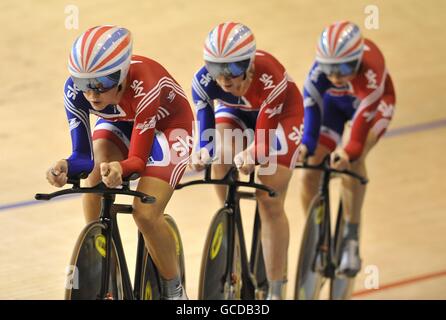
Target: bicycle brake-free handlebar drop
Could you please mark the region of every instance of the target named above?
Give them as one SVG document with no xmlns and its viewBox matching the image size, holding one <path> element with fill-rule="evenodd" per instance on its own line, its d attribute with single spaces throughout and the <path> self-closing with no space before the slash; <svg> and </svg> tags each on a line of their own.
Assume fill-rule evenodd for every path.
<svg viewBox="0 0 446 320">
<path fill-rule="evenodd" d="M 114 188 L 110 188 L 106 187 L 103 183 L 100 183 L 96 186 L 88 188 L 83 188 L 79 187 L 79 180 L 74 179 L 70 179 L 68 182 L 74 186 L 70 189 L 66 189 L 47 194 L 43 194 L 39 193 L 35 195 L 35 200 L 50 200 L 56 197 L 64 195 L 73 194 L 81 194 L 90 193 L 104 195 L 125 195 L 140 198 L 143 203 L 153 203 L 157 200 L 155 197 L 142 193 L 138 191 L 134 191 L 129 189 L 129 182 L 127 179 L 123 184 L 122 189 Z"/>
<path fill-rule="evenodd" d="M 255 183 L 254 180 L 254 172 L 250 176 L 249 182 L 239 181 L 236 174 L 238 169 L 235 167 L 231 167 L 227 174 L 221 179 L 211 179 L 211 167 L 209 164 L 206 168 L 205 174 L 203 179 L 195 180 L 180 184 L 179 184 L 174 188 L 178 190 L 192 185 L 206 184 L 223 185 L 239 187 L 245 187 L 257 189 L 262 190 L 268 193 L 271 198 L 277 196 L 276 192 L 272 189 L 264 185 Z"/>
</svg>

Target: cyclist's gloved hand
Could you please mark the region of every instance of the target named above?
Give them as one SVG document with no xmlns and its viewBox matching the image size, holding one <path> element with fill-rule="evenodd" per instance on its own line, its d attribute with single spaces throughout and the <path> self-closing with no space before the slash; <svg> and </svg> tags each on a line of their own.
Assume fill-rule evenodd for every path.
<svg viewBox="0 0 446 320">
<path fill-rule="evenodd" d="M 250 148 L 248 148 L 243 151 L 237 154 L 234 158 L 234 163 L 239 171 L 243 174 L 248 175 L 254 171 L 255 167 L 255 163 L 253 155 L 253 150 Z"/>
<path fill-rule="evenodd" d="M 195 170 L 196 171 L 201 171 L 205 169 L 206 165 L 210 164 L 212 161 L 212 159 L 209 152 L 207 148 L 202 148 L 198 151 L 192 153 L 189 165 L 191 169 Z"/>
<path fill-rule="evenodd" d="M 67 182 L 68 177 L 67 176 L 68 168 L 68 164 L 66 160 L 60 160 L 54 164 L 51 168 L 47 170 L 46 175 L 46 177 L 49 183 L 54 186 L 59 187 L 60 187 L 64 186 Z"/>
<path fill-rule="evenodd" d="M 120 163 L 116 161 L 112 162 L 104 162 L 100 164 L 100 171 L 102 179 L 102 180 L 106 186 L 110 188 L 114 188 L 120 186 L 122 183 L 122 175 L 123 171 Z"/>
<path fill-rule="evenodd" d="M 343 170 L 351 168 L 350 167 L 350 161 L 349 156 L 345 151 L 343 148 L 339 148 L 332 152 L 331 157 L 331 161 L 330 166 L 335 169 L 339 170 Z"/>
</svg>

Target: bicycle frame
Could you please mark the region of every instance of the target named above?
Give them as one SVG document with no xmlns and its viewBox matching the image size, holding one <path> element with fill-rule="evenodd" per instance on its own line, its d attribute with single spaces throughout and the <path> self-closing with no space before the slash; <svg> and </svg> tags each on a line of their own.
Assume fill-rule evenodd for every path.
<svg viewBox="0 0 446 320">
<path fill-rule="evenodd" d="M 102 195 L 101 202 L 101 210 L 99 218 L 99 222 L 105 226 L 102 232 L 106 240 L 106 253 L 102 265 L 102 270 L 101 287 L 98 299 L 108 299 L 106 295 L 109 290 L 109 279 L 111 268 L 111 257 L 113 250 L 113 242 L 116 250 L 117 259 L 121 273 L 123 289 L 123 299 L 139 299 L 141 274 L 141 269 L 144 251 L 144 241 L 140 232 L 138 232 L 138 240 L 137 257 L 135 275 L 135 285 L 133 291 L 127 265 L 117 222 L 117 214 L 120 213 L 128 214 L 132 213 L 133 209 L 132 205 L 115 204 L 116 194 L 128 195 L 138 197 L 145 203 L 153 203 L 156 198 L 129 189 L 129 180 L 125 180 L 122 185 L 122 189 L 111 189 L 106 187 L 103 183 L 91 188 L 80 188 L 80 179 L 69 179 L 68 183 L 73 185 L 73 188 L 59 191 L 49 194 L 35 194 L 35 200 L 48 200 L 62 195 L 78 193 L 93 193 Z"/>
<path fill-rule="evenodd" d="M 219 180 L 211 179 L 211 167 L 207 166 L 205 173 L 205 178 L 202 180 L 196 180 L 177 185 L 176 189 L 180 189 L 187 186 L 199 184 L 209 184 L 224 185 L 228 186 L 227 194 L 224 205 L 225 208 L 229 209 L 228 222 L 228 251 L 226 269 L 221 280 L 223 285 L 227 280 L 231 280 L 231 273 L 233 269 L 233 265 L 235 242 L 235 229 L 236 227 L 240 240 L 241 261 L 242 267 L 242 280 L 244 285 L 242 287 L 242 297 L 245 299 L 254 299 L 256 292 L 258 288 L 256 279 L 253 273 L 254 262 L 249 263 L 246 246 L 240 209 L 240 199 L 245 199 L 256 200 L 255 193 L 250 192 L 238 191 L 238 187 L 248 187 L 260 189 L 269 193 L 270 196 L 275 196 L 275 192 L 267 187 L 254 183 L 254 172 L 250 176 L 249 182 L 239 181 L 236 176 L 237 169 L 233 167 L 229 170 L 225 177 Z M 256 248 L 260 238 L 257 233 L 260 227 L 260 220 L 257 205 L 256 208 L 256 214 L 254 226 L 253 239 L 251 247 L 251 260 L 256 254 Z"/>
<path fill-rule="evenodd" d="M 333 173 L 337 173 L 350 176 L 359 180 L 362 184 L 366 184 L 368 180 L 352 171 L 346 170 L 338 170 L 334 169 L 329 166 L 330 157 L 328 155 L 321 164 L 315 166 L 306 164 L 298 165 L 295 168 L 309 169 L 322 171 L 321 181 L 318 193 L 321 200 L 324 204 L 324 217 L 322 222 L 320 225 L 320 235 L 318 240 L 317 249 L 314 260 L 312 263 L 313 272 L 322 271 L 324 277 L 332 279 L 334 278 L 338 259 L 334 243 L 337 238 L 342 217 L 342 201 L 337 214 L 336 223 L 335 238 L 332 237 L 331 224 L 330 195 L 329 185 Z M 321 254 L 322 255 L 320 261 L 323 263 L 328 263 L 325 265 L 321 264 L 321 270 L 317 270 L 317 261 Z"/>
</svg>

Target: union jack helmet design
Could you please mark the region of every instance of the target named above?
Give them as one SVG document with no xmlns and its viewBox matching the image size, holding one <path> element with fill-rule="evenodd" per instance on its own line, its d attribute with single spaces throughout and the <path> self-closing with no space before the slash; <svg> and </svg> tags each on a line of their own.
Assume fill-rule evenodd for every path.
<svg viewBox="0 0 446 320">
<path fill-rule="evenodd" d="M 342 63 L 361 59 L 364 47 L 364 41 L 359 28 L 356 24 L 348 21 L 343 21 L 339 22 L 336 22 L 325 28 L 322 33 L 319 39 L 316 52 L 316 61 L 329 64 L 336 63 Z"/>
<path fill-rule="evenodd" d="M 95 78 L 109 75 L 121 70 L 118 84 L 122 83 L 126 76 L 129 68 L 132 54 L 132 39 L 130 31 L 122 27 L 105 25 L 90 28 L 77 38 L 73 44 L 69 58 L 68 64 L 68 68 L 71 75 L 78 78 Z"/>
<path fill-rule="evenodd" d="M 240 23 L 230 22 L 222 23 L 215 27 L 208 35 L 205 41 L 204 50 L 203 52 L 205 61 L 220 63 L 226 63 L 237 62 L 249 59 L 251 63 L 256 51 L 256 45 L 254 36 L 251 30 L 246 26 Z"/>
</svg>

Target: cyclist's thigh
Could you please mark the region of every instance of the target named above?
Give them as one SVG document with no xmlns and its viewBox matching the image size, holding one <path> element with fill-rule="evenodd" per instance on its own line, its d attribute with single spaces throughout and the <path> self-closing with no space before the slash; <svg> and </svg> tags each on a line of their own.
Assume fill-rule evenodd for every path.
<svg viewBox="0 0 446 320">
<path fill-rule="evenodd" d="M 163 181 L 169 185 L 172 191 L 181 179 L 188 163 L 193 144 L 192 131 L 191 127 L 185 128 L 165 129 L 162 131 L 156 131 L 150 155 L 145 170 L 141 176 L 155 178 Z"/>
<path fill-rule="evenodd" d="M 255 191 L 259 200 L 264 200 L 282 203 L 282 206 L 285 199 L 288 186 L 292 176 L 293 170 L 286 166 L 279 164 L 275 170 L 274 174 L 270 174 L 266 171 L 259 169 L 257 176 L 258 180 L 263 184 L 273 189 L 277 193 L 277 197 L 271 199 L 266 192 L 259 190 Z M 261 167 L 266 166 L 267 165 L 261 165 Z"/>
<path fill-rule="evenodd" d="M 93 145 L 95 156 L 95 160 L 101 161 L 119 161 L 124 159 L 127 157 L 133 124 L 133 122 L 128 122 L 120 121 L 114 122 L 99 118 L 95 125 L 93 136 Z"/>
</svg>

